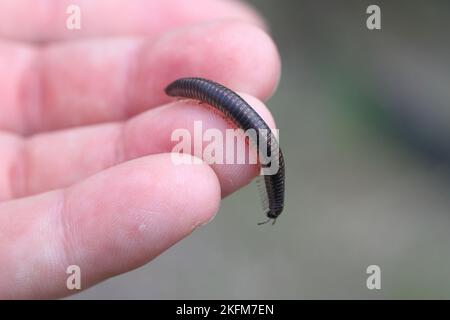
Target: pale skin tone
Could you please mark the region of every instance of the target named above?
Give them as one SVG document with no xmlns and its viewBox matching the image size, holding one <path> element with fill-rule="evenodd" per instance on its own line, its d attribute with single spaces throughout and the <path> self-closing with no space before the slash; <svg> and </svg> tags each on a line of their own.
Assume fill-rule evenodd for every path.
<svg viewBox="0 0 450 320">
<path fill-rule="evenodd" d="M 256 165 L 175 165 L 169 156 L 174 143 L 170 141 L 170 133 L 177 128 L 192 129 L 195 120 L 203 121 L 203 126 L 225 130 L 231 125 L 205 106 L 189 101 L 175 102 L 164 94 L 163 89 L 171 81 L 184 76 L 198 76 L 221 82 L 242 94 L 273 128 L 273 119 L 263 103 L 274 91 L 280 74 L 280 61 L 275 45 L 266 33 L 261 19 L 248 7 L 233 1 L 207 0 L 133 0 L 124 2 L 119 0 L 80 1 L 24 0 L 0 1 L 0 74 L 3 78 L 0 93 L 0 298 L 57 298 L 75 293 L 66 288 L 66 268 L 73 263 L 81 268 L 83 290 L 114 275 L 127 272 L 148 262 L 213 218 L 219 208 L 221 198 L 248 184 L 259 173 Z M 77 31 L 67 30 L 65 8 L 69 4 L 80 4 L 82 12 L 82 29 Z"/>
</svg>

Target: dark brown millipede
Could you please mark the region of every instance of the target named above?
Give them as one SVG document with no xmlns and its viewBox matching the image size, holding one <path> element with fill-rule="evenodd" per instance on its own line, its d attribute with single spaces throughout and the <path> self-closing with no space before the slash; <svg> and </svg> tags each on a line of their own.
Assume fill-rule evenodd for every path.
<svg viewBox="0 0 450 320">
<path fill-rule="evenodd" d="M 263 158 L 268 162 L 273 161 L 273 156 L 278 162 L 278 171 L 274 174 L 264 175 L 264 182 L 267 199 L 268 201 L 266 214 L 269 219 L 259 224 L 265 224 L 272 219 L 274 224 L 284 207 L 285 179 L 285 168 L 283 155 L 278 143 L 277 139 L 267 124 L 251 106 L 246 101 L 233 91 L 216 82 L 201 78 L 193 77 L 191 78 L 183 78 L 176 80 L 167 86 L 165 90 L 166 94 L 170 96 L 194 99 L 208 104 L 221 112 L 237 126 L 245 131 L 251 129 L 258 131 L 262 130 L 268 134 L 258 136 L 254 142 L 257 147 L 260 159 Z M 266 149 L 269 153 L 261 152 L 259 147 L 261 143 L 266 144 Z"/>
</svg>

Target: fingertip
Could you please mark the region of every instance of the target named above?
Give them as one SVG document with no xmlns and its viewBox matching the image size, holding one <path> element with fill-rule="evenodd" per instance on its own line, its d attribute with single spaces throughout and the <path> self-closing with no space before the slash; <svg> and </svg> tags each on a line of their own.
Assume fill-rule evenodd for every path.
<svg viewBox="0 0 450 320">
<path fill-rule="evenodd" d="M 164 88 L 173 81 L 179 78 L 196 76 L 216 81 L 234 90 L 246 92 L 263 100 L 268 99 L 275 91 L 280 77 L 281 65 L 279 54 L 275 44 L 268 34 L 253 24 L 237 20 L 221 20 L 176 30 L 154 43 L 143 42 L 136 59 L 138 66 L 133 77 L 134 85 L 130 96 L 139 110 L 154 104 L 161 104 L 169 100 L 164 93 Z M 149 89 L 156 94 L 148 96 Z M 154 77 L 157 81 L 151 81 Z"/>
<path fill-rule="evenodd" d="M 263 30 L 259 27 L 252 24 L 239 21 L 222 22 L 217 25 L 215 33 L 218 38 L 217 43 L 222 44 L 215 47 L 221 52 L 211 53 L 217 56 L 222 56 L 227 63 L 223 64 L 221 72 L 223 79 L 223 84 L 228 85 L 235 90 L 246 92 L 264 101 L 271 97 L 277 88 L 281 74 L 281 59 L 276 45 L 273 39 Z M 237 66 L 244 72 L 238 78 L 234 72 L 230 71 L 232 65 Z M 230 78 L 226 77 L 228 74 Z"/>
<path fill-rule="evenodd" d="M 174 193 L 175 199 L 178 203 L 174 206 L 172 213 L 175 215 L 183 214 L 191 216 L 193 229 L 198 226 L 203 225 L 212 220 L 218 211 L 221 199 L 221 192 L 220 183 L 217 176 L 211 167 L 202 160 L 194 156 L 187 154 L 177 154 L 178 157 L 182 157 L 185 164 L 174 165 L 173 170 L 168 178 L 178 183 L 174 186 L 178 189 Z M 175 208 L 181 208 L 182 212 L 178 212 Z M 179 177 L 185 177 L 182 179 Z"/>
<path fill-rule="evenodd" d="M 188 234 L 196 227 L 211 219 L 218 210 L 220 202 L 220 184 L 216 175 L 212 169 L 200 159 L 187 154 L 177 154 L 176 160 L 170 152 L 143 157 L 129 161 L 95 175 L 75 187 L 71 193 L 77 194 L 88 192 L 95 198 L 93 212 L 100 207 L 107 217 L 103 220 L 116 223 L 125 222 L 121 227 L 128 225 L 129 235 L 134 236 L 133 232 L 143 223 L 150 227 L 166 234 L 173 233 L 173 238 L 180 238 Z M 118 227 L 117 223 L 110 227 Z"/>
</svg>

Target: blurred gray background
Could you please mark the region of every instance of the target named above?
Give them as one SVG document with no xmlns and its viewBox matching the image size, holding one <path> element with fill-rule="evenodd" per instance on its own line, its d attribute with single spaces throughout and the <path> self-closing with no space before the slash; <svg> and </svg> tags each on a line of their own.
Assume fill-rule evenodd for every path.
<svg viewBox="0 0 450 320">
<path fill-rule="evenodd" d="M 278 91 L 268 103 L 277 121 L 287 166 L 286 209 L 275 226 L 256 226 L 263 216 L 256 186 L 252 185 L 225 199 L 216 219 L 144 267 L 96 286 L 71 298 L 204 299 L 402 298 L 450 298 L 450 85 L 449 41 L 450 1 L 347 1 L 254 0 L 249 2 L 265 16 L 282 56 L 283 72 Z M 369 4 L 379 4 L 382 12 L 382 30 L 370 32 L 366 27 L 366 9 Z M 368 290 L 366 286 L 366 267 L 373 264 L 381 266 L 381 290 Z"/>
</svg>

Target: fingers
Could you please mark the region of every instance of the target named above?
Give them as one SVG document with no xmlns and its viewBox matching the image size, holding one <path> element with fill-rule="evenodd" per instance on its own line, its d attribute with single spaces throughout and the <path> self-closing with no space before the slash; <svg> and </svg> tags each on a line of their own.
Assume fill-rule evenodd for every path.
<svg viewBox="0 0 450 320">
<path fill-rule="evenodd" d="M 172 165 L 170 154 L 160 154 L 131 161 L 102 172 L 68 189 L 55 191 L 37 196 L 8 202 L 0 204 L 0 264 L 2 268 L 0 275 L 0 298 L 44 298 L 59 297 L 73 293 L 66 288 L 67 266 L 76 265 L 81 268 L 81 285 L 84 289 L 102 280 L 138 267 L 147 262 L 192 232 L 196 227 L 209 221 L 217 211 L 220 199 L 220 187 L 214 172 L 206 165 Z"/>
<path fill-rule="evenodd" d="M 0 113 L 0 129 L 24 133 L 29 133 L 73 126 L 126 119 L 130 116 L 169 101 L 163 90 L 172 81 L 178 78 L 188 76 L 197 76 L 215 80 L 235 90 L 247 92 L 263 100 L 271 95 L 277 84 L 280 73 L 280 64 L 277 50 L 269 36 L 259 29 L 251 25 L 233 22 L 222 22 L 187 28 L 167 35 L 154 41 L 130 40 L 111 40 L 107 41 L 70 43 L 52 46 L 40 52 L 23 47 L 12 49 L 7 45 L 0 46 L 0 60 L 4 59 L 4 64 L 0 63 L 0 71 L 9 82 L 4 89 L 0 88 L 0 104 L 5 106 L 5 112 Z"/>
<path fill-rule="evenodd" d="M 227 129 L 235 127 L 205 104 L 201 105 L 194 101 L 184 100 L 151 110 L 135 117 L 124 123 L 106 124 L 39 135 L 19 144 L 11 137 L 4 150 L 0 149 L 0 153 L 5 154 L 3 171 L 4 175 L 0 175 L 0 187 L 2 181 L 9 180 L 3 183 L 5 192 L 2 198 L 24 196 L 67 186 L 97 172 L 125 161 L 147 155 L 171 152 L 180 141 L 172 138 L 172 133 L 177 129 L 186 129 L 192 138 L 189 143 L 190 149 L 185 151 L 192 154 L 196 152 L 194 148 L 195 139 L 199 139 L 203 148 L 197 156 L 202 157 L 208 141 L 203 141 L 203 134 L 207 129 L 214 128 L 225 137 Z M 211 164 L 220 182 L 223 197 L 249 183 L 258 173 L 259 167 L 255 164 L 228 164 Z M 273 129 L 275 127 L 272 117 L 263 103 L 248 95 L 242 95 Z M 228 145 L 224 137 L 223 149 L 224 159 L 229 149 L 234 150 L 234 144 Z M 202 129 L 196 129 L 195 121 L 201 123 Z M 235 151 L 244 153 L 242 148 Z"/>
<path fill-rule="evenodd" d="M 261 18 L 249 7 L 236 1 L 204 0 L 192 0 L 188 1 L 180 0 L 131 0 L 127 1 L 117 0 L 61 0 L 57 1 L 47 0 L 2 0 L 0 4 L 0 37 L 17 40 L 42 41 L 64 40 L 85 37 L 118 36 L 140 35 L 153 36 L 169 29 L 207 21 L 230 19 L 240 20 L 263 26 Z M 77 5 L 80 9 L 80 30 L 70 30 L 65 26 L 70 14 L 66 13 L 69 5 Z"/>
</svg>

